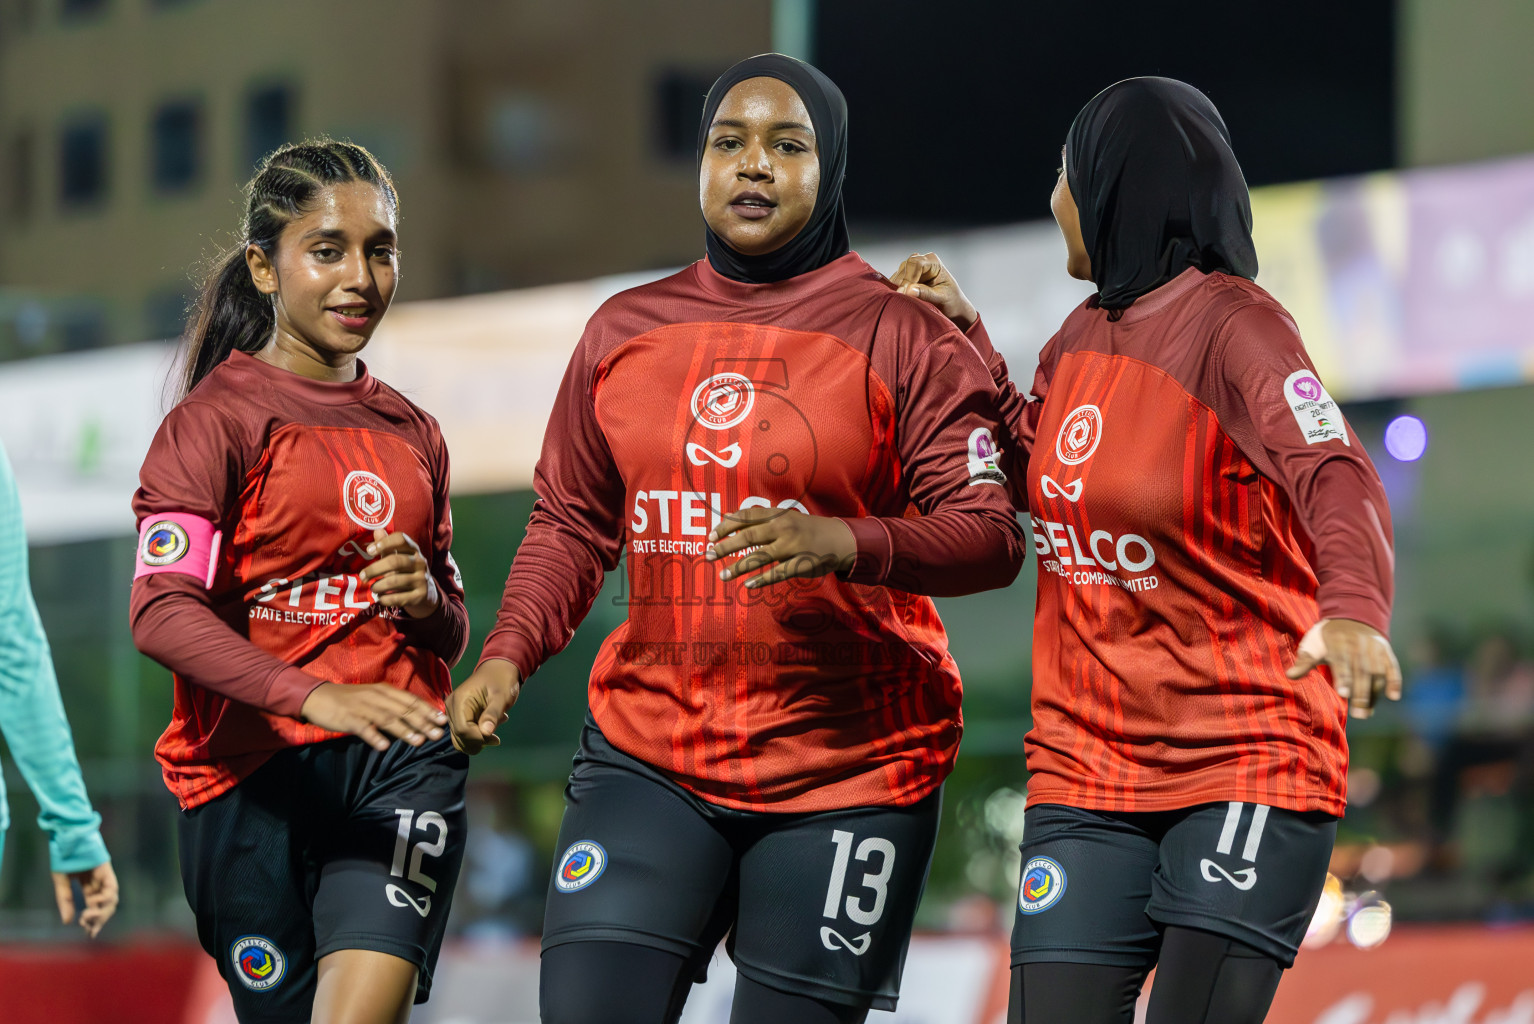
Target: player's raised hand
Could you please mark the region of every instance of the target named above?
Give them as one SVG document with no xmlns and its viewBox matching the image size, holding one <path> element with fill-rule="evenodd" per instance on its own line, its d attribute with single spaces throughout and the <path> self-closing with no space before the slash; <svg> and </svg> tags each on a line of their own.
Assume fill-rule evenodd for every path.
<svg viewBox="0 0 1534 1024">
<path fill-rule="evenodd" d="M 471 755 L 479 753 L 485 746 L 497 746 L 501 742 L 494 729 L 509 717 L 508 712 L 520 696 L 521 680 L 518 668 L 509 661 L 491 658 L 485 661 L 450 696 L 447 703 L 449 722 L 454 745 L 460 750 Z"/>
<path fill-rule="evenodd" d="M 753 589 L 770 585 L 792 578 L 811 578 L 851 569 L 856 558 L 856 541 L 849 526 L 839 519 L 808 515 L 795 509 L 751 508 L 727 514 L 709 535 L 705 558 L 713 562 L 744 551 L 743 556 L 721 571 L 721 580 L 737 579 L 760 569 L 768 569 L 747 580 L 745 587 Z"/>
<path fill-rule="evenodd" d="M 978 312 L 963 293 L 958 284 L 935 253 L 912 254 L 904 260 L 889 280 L 902 293 L 932 304 L 962 330 L 968 330 L 978 318 Z"/>
<path fill-rule="evenodd" d="M 76 911 L 71 882 L 76 880 L 81 885 L 85 906 L 79 915 L 79 923 L 90 938 L 95 938 L 114 914 L 119 902 L 119 889 L 114 870 L 109 861 L 86 870 L 77 872 L 53 872 L 52 877 L 56 900 L 62 923 L 69 924 L 74 922 Z"/>
<path fill-rule="evenodd" d="M 403 532 L 388 533 L 381 528 L 374 531 L 374 541 L 365 549 L 374 560 L 359 573 L 359 580 L 368 583 L 376 601 L 383 606 L 402 608 L 414 618 L 424 618 L 433 613 L 440 604 L 440 594 L 428 561 L 415 541 Z"/>
<path fill-rule="evenodd" d="M 1294 664 L 1286 671 L 1289 679 L 1299 679 L 1321 664 L 1330 666 L 1336 691 L 1348 702 L 1351 716 L 1361 719 L 1371 717 L 1380 692 L 1393 701 L 1402 697 L 1402 675 L 1397 659 L 1387 638 L 1372 627 L 1357 621 L 1345 619 L 1323 619 L 1310 629 L 1301 640 Z"/>
<path fill-rule="evenodd" d="M 327 682 L 312 690 L 301 707 L 301 720 L 329 730 L 357 735 L 379 751 L 387 750 L 393 736 L 413 746 L 420 746 L 428 739 L 441 739 L 447 720 L 446 715 L 415 695 L 386 683 L 345 685 Z"/>
</svg>

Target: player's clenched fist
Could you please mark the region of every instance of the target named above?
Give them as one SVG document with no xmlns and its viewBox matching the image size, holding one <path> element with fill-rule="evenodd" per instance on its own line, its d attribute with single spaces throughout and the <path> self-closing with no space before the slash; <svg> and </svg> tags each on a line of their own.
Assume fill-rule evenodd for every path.
<svg viewBox="0 0 1534 1024">
<path fill-rule="evenodd" d="M 402 532 L 388 533 L 382 529 L 375 529 L 373 542 L 367 548 L 368 555 L 376 559 L 359 573 L 359 580 L 370 585 L 370 590 L 379 604 L 390 607 L 400 607 L 414 618 L 424 618 L 436 610 L 440 603 L 440 594 L 435 581 L 431 576 L 429 563 L 418 545 L 409 535 Z"/>
<path fill-rule="evenodd" d="M 460 686 L 451 694 L 447 702 L 448 718 L 454 745 L 467 754 L 477 754 L 486 746 L 497 746 L 501 742 L 493 730 L 509 717 L 507 713 L 518 699 L 521 683 L 519 670 L 511 662 L 499 659 L 488 659 Z"/>
<path fill-rule="evenodd" d="M 344 685 L 326 682 L 312 690 L 300 709 L 304 721 L 332 731 L 357 735 L 379 751 L 387 750 L 393 736 L 413 746 L 421 746 L 428 739 L 441 739 L 447 719 L 445 714 L 414 695 L 386 683 Z"/>
<path fill-rule="evenodd" d="M 748 589 L 766 586 L 791 578 L 811 578 L 851 570 L 856 557 L 856 542 L 850 527 L 839 519 L 810 515 L 791 509 L 750 508 L 727 514 L 710 534 L 705 557 L 712 562 L 743 551 L 745 555 L 721 571 L 721 579 L 732 580 L 763 568 L 768 569 L 745 582 Z"/>
</svg>

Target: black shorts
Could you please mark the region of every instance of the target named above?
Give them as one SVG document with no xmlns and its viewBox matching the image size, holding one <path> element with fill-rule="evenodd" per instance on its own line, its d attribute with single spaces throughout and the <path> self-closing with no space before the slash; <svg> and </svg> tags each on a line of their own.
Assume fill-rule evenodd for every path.
<svg viewBox="0 0 1534 1024">
<path fill-rule="evenodd" d="M 1287 966 L 1292 965 L 1322 892 L 1338 820 L 1320 812 L 1300 813 L 1249 803 L 1217 803 L 1166 812 L 1116 813 L 1044 804 L 1026 810 L 1020 888 L 1012 940 L 1012 964 L 1056 961 L 1148 967 L 1156 962 L 1165 926 L 1187 926 L 1241 941 Z"/>
<path fill-rule="evenodd" d="M 567 802 L 547 904 L 542 948 L 582 941 L 619 941 L 666 950 L 695 961 L 700 975 L 718 942 L 729 932 L 727 947 L 739 973 L 761 984 L 845 1005 L 893 1010 L 915 914 L 929 870 L 941 805 L 940 789 L 910 807 L 879 806 L 800 814 L 746 812 L 715 806 L 684 790 L 655 769 L 613 748 L 589 718 L 566 792 Z"/>
<path fill-rule="evenodd" d="M 281 750 L 226 794 L 181 814 L 178 832 L 183 883 L 196 918 L 200 943 L 219 965 L 242 1023 L 309 1021 L 319 958 L 341 949 L 371 949 L 405 959 L 419 967 L 416 1003 L 427 998 L 465 845 L 464 788 L 468 759 L 445 738 L 415 748 L 398 741 L 380 753 L 355 737 Z"/>
</svg>

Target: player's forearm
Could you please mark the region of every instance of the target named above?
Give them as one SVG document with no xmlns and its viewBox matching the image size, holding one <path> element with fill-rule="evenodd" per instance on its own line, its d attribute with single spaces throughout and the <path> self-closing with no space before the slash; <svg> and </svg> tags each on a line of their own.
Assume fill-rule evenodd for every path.
<svg viewBox="0 0 1534 1024">
<path fill-rule="evenodd" d="M 574 528 L 558 520 L 541 502 L 534 510 L 526 535 L 511 565 L 496 623 L 483 646 L 480 662 L 497 658 L 515 663 L 525 681 L 543 662 L 564 649 L 596 599 L 608 565 Z"/>
<path fill-rule="evenodd" d="M 854 568 L 842 577 L 849 582 L 877 585 L 928 596 L 959 596 L 1009 586 L 1023 565 L 1026 550 L 1022 531 L 1012 515 L 990 507 L 972 510 L 941 509 L 928 516 L 912 518 L 892 517 L 845 519 L 857 542 L 858 554 Z"/>
<path fill-rule="evenodd" d="M 1383 489 L 1372 467 L 1353 459 L 1333 458 L 1320 463 L 1311 477 L 1300 510 L 1306 529 L 1313 539 L 1321 616 L 1362 621 L 1388 636 L 1393 596 L 1393 536 L 1388 505 Z"/>
<path fill-rule="evenodd" d="M 258 648 L 223 621 L 210 607 L 193 594 L 176 591 L 149 593 L 149 577 L 135 582 L 131 613 L 132 634 L 137 649 L 186 680 L 229 698 L 275 714 L 298 718 L 308 693 L 324 682 Z"/>
<path fill-rule="evenodd" d="M 99 832 L 100 818 L 89 802 L 47 645 L 31 608 L 21 608 L 0 618 L 0 628 L 6 639 L 0 646 L 0 726 L 11 754 L 39 806 L 38 826 L 49 834 L 51 870 L 64 872 L 86 870 L 109 859 Z"/>
</svg>

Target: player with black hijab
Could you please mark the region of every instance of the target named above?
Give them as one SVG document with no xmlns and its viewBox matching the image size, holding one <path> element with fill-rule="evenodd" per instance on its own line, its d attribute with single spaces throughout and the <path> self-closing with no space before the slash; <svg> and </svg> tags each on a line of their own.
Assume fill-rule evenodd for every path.
<svg viewBox="0 0 1534 1024">
<path fill-rule="evenodd" d="M 1402 681 L 1387 638 L 1393 582 L 1389 510 L 1376 471 L 1318 375 L 1287 312 L 1257 284 L 1250 199 L 1223 120 L 1205 95 L 1180 81 L 1140 77 L 1112 85 L 1085 105 L 1070 130 L 1051 206 L 1067 243 L 1067 272 L 1099 286 L 1043 348 L 1027 401 L 1013 387 L 972 306 L 935 256 L 912 256 L 891 280 L 948 313 L 986 358 L 999 387 L 1017 464 L 1009 468 L 1030 513 L 1039 566 L 1023 866 L 1013 937 L 1010 1021 L 1021 1024 L 1129 1024 L 1146 974 L 1155 965 L 1149 1024 L 1259 1024 L 1285 969 L 1292 964 L 1322 890 L 1338 819 L 1346 807 L 1346 713 L 1368 717 L 1380 692 L 1398 699 Z"/>
<path fill-rule="evenodd" d="M 892 1008 L 937 829 L 942 787 L 958 749 L 960 678 L 930 596 L 1007 586 L 1020 568 L 1024 543 L 997 467 L 995 386 L 975 350 L 941 314 L 900 294 L 849 248 L 840 192 L 847 154 L 847 107 L 837 87 L 810 65 L 772 53 L 736 64 L 710 90 L 698 139 L 707 260 L 609 300 L 589 321 L 556 400 L 534 480 L 538 499 L 478 668 L 449 702 L 454 738 L 471 753 L 487 743 L 528 675 L 565 645 L 625 547 L 627 618 L 604 644 L 590 672 L 588 716 L 570 782 L 542 940 L 541 1013 L 545 1024 L 659 1024 L 677 1019 L 688 991 L 725 933 L 738 973 L 733 1024 L 861 1022 L 870 1008 Z"/>
</svg>

